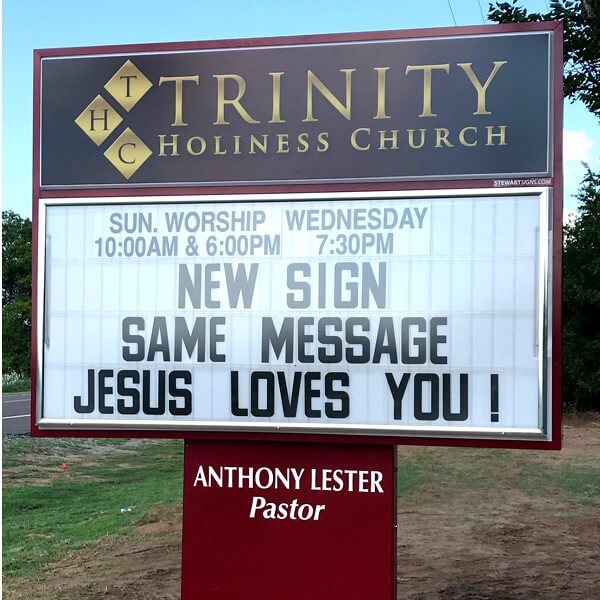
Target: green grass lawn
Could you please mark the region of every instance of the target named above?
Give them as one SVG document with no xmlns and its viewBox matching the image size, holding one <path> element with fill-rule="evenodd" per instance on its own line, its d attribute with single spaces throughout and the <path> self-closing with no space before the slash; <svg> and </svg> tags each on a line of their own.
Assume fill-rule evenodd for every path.
<svg viewBox="0 0 600 600">
<path fill-rule="evenodd" d="M 47 564 L 104 536 L 126 532 L 147 514 L 148 509 L 160 505 L 182 503 L 183 443 L 179 441 L 75 440 L 35 440 L 23 437 L 5 440 L 3 446 L 3 570 L 5 576 L 28 576 Z M 122 513 L 121 508 L 133 507 L 131 512 Z M 64 461 L 67 465 L 66 471 L 59 468 Z"/>
<path fill-rule="evenodd" d="M 406 448 L 404 457 L 401 448 L 398 461 L 397 488 L 400 497 L 409 501 L 413 495 L 417 498 L 424 488 L 443 490 L 447 496 L 456 495 L 467 489 L 489 493 L 496 489 L 505 489 L 509 487 L 520 490 L 531 496 L 555 496 L 565 500 L 572 500 L 584 506 L 600 506 L 600 467 L 583 455 L 568 457 L 560 455 L 557 461 L 539 460 L 544 454 L 527 451 L 501 450 L 488 449 L 430 448 Z"/>
<path fill-rule="evenodd" d="M 183 441 L 123 440 L 32 439 L 28 437 L 15 437 L 3 440 L 3 555 L 5 576 L 33 577 L 47 565 L 106 536 L 117 535 L 137 535 L 134 525 L 147 519 L 149 510 L 158 507 L 180 507 L 182 499 Z M 446 448 L 414 448 L 399 448 L 397 483 L 400 507 L 411 506 L 416 511 L 428 504 L 462 502 L 467 513 L 482 502 L 502 502 L 499 492 L 510 490 L 532 497 L 555 498 L 558 503 L 573 502 L 582 507 L 600 507 L 600 468 L 595 460 L 583 452 L 571 455 L 522 451 Z M 122 513 L 121 509 L 130 507 L 132 511 Z"/>
</svg>

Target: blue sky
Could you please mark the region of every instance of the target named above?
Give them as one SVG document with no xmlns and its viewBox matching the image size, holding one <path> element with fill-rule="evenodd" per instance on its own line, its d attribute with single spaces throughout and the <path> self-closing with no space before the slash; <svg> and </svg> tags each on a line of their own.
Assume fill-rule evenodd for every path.
<svg viewBox="0 0 600 600">
<path fill-rule="evenodd" d="M 284 0 L 228 0 L 224 2 L 207 2 L 203 0 L 98 0 L 3 0 L 2 64 L 3 74 L 3 209 L 10 209 L 24 216 L 31 216 L 32 89 L 33 49 L 42 48 L 253 37 L 432 27 L 482 24 L 488 2 L 484 0 L 431 0 L 416 3 L 403 0 L 306 0 L 291 2 Z M 596 119 L 581 105 L 565 104 L 565 212 L 571 212 L 577 207 L 573 197 L 583 173 L 582 160 L 600 168 L 600 128 Z M 547 11 L 547 0 L 525 0 L 521 3 L 531 11 Z"/>
</svg>

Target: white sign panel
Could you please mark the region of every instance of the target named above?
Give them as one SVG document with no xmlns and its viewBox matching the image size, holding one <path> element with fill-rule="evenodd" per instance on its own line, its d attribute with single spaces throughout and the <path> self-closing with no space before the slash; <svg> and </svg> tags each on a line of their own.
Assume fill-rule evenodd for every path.
<svg viewBox="0 0 600 600">
<path fill-rule="evenodd" d="M 549 428 L 544 322 L 547 309 L 547 197 L 543 189 L 515 192 L 483 193 L 303 195 L 182 197 L 46 200 L 40 221 L 43 276 L 40 280 L 43 360 L 39 367 L 44 385 L 38 387 L 38 426 L 43 427 L 158 429 L 266 430 L 462 437 L 507 437 L 513 439 L 544 439 Z"/>
</svg>

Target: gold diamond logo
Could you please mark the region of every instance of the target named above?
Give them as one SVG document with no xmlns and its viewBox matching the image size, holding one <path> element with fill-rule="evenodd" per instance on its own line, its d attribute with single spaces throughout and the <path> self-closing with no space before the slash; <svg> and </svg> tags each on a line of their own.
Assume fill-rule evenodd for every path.
<svg viewBox="0 0 600 600">
<path fill-rule="evenodd" d="M 126 179 L 130 179 L 131 177 L 153 153 L 144 142 L 128 127 L 113 143 L 104 153 L 104 155 Z"/>
<path fill-rule="evenodd" d="M 108 137 L 123 120 L 117 112 L 102 96 L 98 95 L 83 111 L 74 121 L 92 140 L 98 146 Z"/>
<path fill-rule="evenodd" d="M 123 65 L 107 83 L 104 87 L 120 104 L 125 110 L 129 112 L 149 90 L 153 85 L 138 68 L 128 59 Z"/>
</svg>

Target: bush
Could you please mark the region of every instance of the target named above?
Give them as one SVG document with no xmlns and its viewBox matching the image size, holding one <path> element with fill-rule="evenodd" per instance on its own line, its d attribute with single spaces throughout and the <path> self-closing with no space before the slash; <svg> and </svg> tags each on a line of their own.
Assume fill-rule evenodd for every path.
<svg viewBox="0 0 600 600">
<path fill-rule="evenodd" d="M 26 377 L 30 372 L 31 306 L 31 300 L 17 300 L 2 307 L 3 328 L 2 335 L 3 350 L 2 355 L 2 369 L 3 373 L 13 372 Z"/>
<path fill-rule="evenodd" d="M 25 392 L 30 390 L 31 384 L 29 377 L 25 377 L 13 372 L 11 372 L 2 374 L 2 393 L 19 392 Z"/>
<path fill-rule="evenodd" d="M 563 298 L 563 402 L 566 408 L 578 411 L 591 410 L 600 410 L 600 173 L 592 173 L 589 168 L 578 193 L 579 207 L 579 215 L 573 224 L 565 227 Z"/>
</svg>

